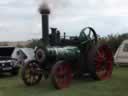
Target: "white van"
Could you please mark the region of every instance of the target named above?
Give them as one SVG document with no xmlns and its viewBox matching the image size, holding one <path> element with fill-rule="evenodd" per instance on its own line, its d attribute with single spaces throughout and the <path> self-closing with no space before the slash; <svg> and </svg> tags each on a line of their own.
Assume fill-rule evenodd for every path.
<svg viewBox="0 0 128 96">
<path fill-rule="evenodd" d="M 114 56 L 114 63 L 119 66 L 122 65 L 128 65 L 128 40 L 124 40 L 117 50 Z"/>
</svg>

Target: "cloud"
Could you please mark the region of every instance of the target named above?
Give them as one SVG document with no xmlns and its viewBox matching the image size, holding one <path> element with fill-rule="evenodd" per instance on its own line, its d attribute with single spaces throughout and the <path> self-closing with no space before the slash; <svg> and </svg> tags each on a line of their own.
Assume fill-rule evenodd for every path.
<svg viewBox="0 0 128 96">
<path fill-rule="evenodd" d="M 48 0 L 51 7 L 50 22 L 50 27 L 57 27 L 62 33 L 66 31 L 68 35 L 78 35 L 81 29 L 86 26 L 90 26 L 94 27 L 94 28 L 100 36 L 105 36 L 109 34 L 117 34 L 125 32 L 127 32 L 128 28 L 128 23 L 127 25 L 128 19 L 128 1 L 126 0 Z M 40 0 L 2 0 L 0 3 L 0 11 L 1 9 L 0 16 L 0 41 L 5 41 L 9 40 L 13 41 L 22 40 L 26 40 L 34 38 L 41 38 L 41 18 L 39 13 L 38 10 Z"/>
<path fill-rule="evenodd" d="M 57 26 L 62 30 L 64 30 L 64 32 L 68 32 L 69 35 L 76 34 L 74 35 L 78 35 L 80 31 L 83 27 L 90 26 L 94 28 L 99 35 L 104 36 L 111 34 L 119 34 L 123 32 L 127 32 L 128 27 L 127 20 L 127 16 L 92 16 L 88 17 L 84 16 L 83 17 L 75 18 L 71 20 L 67 19 L 68 20 L 64 19 L 62 20 L 64 21 L 57 22 L 56 25 Z M 67 26 L 64 26 L 65 25 Z"/>
</svg>

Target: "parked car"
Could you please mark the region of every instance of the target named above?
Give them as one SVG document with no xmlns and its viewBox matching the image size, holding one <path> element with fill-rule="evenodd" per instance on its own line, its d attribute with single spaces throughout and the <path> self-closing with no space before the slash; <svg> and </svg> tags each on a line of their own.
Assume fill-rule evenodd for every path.
<svg viewBox="0 0 128 96">
<path fill-rule="evenodd" d="M 18 74 L 18 71 L 19 67 L 17 61 L 17 59 L 12 57 L 13 53 L 14 55 L 14 51 L 16 48 L 15 47 L 3 46 L 1 47 L 0 48 L 0 73 L 6 72 L 10 72 L 13 76 L 14 75 Z"/>
<path fill-rule="evenodd" d="M 128 65 L 128 40 L 124 40 L 126 41 L 123 41 L 117 50 L 114 56 L 114 60 L 115 64 L 119 66 L 122 65 Z"/>
<path fill-rule="evenodd" d="M 34 50 L 35 49 L 29 48 L 20 48 L 16 50 L 15 51 L 14 53 L 16 53 L 12 56 L 15 57 L 17 60 L 18 64 L 22 65 L 26 63 L 24 62 L 27 62 L 31 60 L 35 59 Z"/>
</svg>

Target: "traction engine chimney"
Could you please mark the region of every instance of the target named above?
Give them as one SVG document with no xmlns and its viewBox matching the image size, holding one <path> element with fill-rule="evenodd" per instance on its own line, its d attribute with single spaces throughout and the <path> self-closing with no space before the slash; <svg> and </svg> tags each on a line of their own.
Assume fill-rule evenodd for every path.
<svg viewBox="0 0 128 96">
<path fill-rule="evenodd" d="M 42 23 L 42 39 L 46 45 L 47 44 L 49 43 L 49 18 L 50 10 L 47 5 L 48 4 L 42 4 L 39 9 L 40 15 L 41 13 Z"/>
</svg>

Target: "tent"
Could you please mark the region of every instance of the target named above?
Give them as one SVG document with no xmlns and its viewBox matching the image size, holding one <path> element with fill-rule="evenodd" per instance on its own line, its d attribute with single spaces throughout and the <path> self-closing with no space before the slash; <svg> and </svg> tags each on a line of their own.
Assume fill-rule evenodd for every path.
<svg viewBox="0 0 128 96">
<path fill-rule="evenodd" d="M 116 52 L 114 56 L 114 63 L 117 65 L 128 65 L 128 40 L 124 40 L 119 47 Z"/>
</svg>

